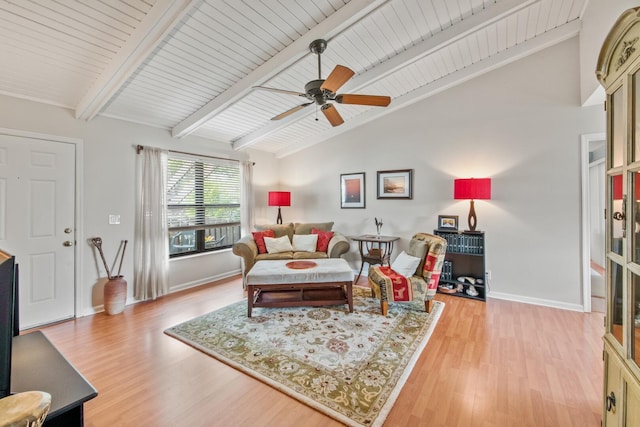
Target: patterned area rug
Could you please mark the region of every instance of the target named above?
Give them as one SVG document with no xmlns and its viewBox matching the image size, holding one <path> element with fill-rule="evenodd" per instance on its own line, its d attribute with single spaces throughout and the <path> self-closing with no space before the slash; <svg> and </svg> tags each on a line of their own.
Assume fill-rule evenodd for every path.
<svg viewBox="0 0 640 427">
<path fill-rule="evenodd" d="M 442 302 L 434 301 L 431 313 L 424 312 L 424 304 L 390 303 L 388 317 L 381 316 L 379 301 L 371 297 L 368 289 L 354 288 L 354 313 L 349 313 L 346 306 L 279 308 L 254 308 L 252 319 L 247 317 L 247 304 L 244 300 L 168 329 L 166 333 L 258 379 L 349 426 L 381 426 L 431 334 L 444 307 Z"/>
</svg>

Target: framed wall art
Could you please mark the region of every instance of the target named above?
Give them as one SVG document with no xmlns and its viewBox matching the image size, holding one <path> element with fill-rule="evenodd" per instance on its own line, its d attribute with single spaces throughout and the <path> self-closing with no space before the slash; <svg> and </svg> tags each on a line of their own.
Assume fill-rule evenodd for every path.
<svg viewBox="0 0 640 427">
<path fill-rule="evenodd" d="M 377 199 L 412 199 L 412 181 L 413 169 L 408 169 L 404 170 L 377 171 Z"/>
<path fill-rule="evenodd" d="M 359 173 L 341 174 L 340 178 L 341 208 L 366 208 L 365 199 L 365 175 L 364 171 Z"/>
<path fill-rule="evenodd" d="M 457 231 L 458 229 L 458 216 L 448 215 L 438 215 L 438 230 Z"/>
</svg>

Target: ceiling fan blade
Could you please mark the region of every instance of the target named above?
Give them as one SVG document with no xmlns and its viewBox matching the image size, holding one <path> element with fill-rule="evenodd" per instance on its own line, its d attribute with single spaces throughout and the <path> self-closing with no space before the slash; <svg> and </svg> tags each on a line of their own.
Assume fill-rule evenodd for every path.
<svg viewBox="0 0 640 427">
<path fill-rule="evenodd" d="M 344 123 L 343 119 L 333 104 L 324 104 L 321 109 L 325 116 L 332 126 L 338 126 Z"/>
<path fill-rule="evenodd" d="M 272 118 L 271 120 L 279 120 L 284 118 L 308 106 L 314 103 L 315 102 L 308 102 L 310 103 L 301 104 L 290 109 Z"/>
<path fill-rule="evenodd" d="M 257 89 L 270 91 L 274 92 L 287 94 L 299 96 L 306 97 L 306 94 L 304 93 L 293 91 L 281 89 L 273 88 L 262 86 L 253 86 L 253 89 Z"/>
<path fill-rule="evenodd" d="M 391 98 L 388 96 L 368 95 L 351 94 L 340 94 L 335 97 L 335 101 L 339 103 L 346 104 L 350 104 L 365 105 L 386 107 L 390 104 Z"/>
<path fill-rule="evenodd" d="M 344 66 L 340 65 L 336 65 L 336 66 L 321 86 L 320 89 L 328 91 L 334 93 L 356 73 L 348 68 Z"/>
</svg>

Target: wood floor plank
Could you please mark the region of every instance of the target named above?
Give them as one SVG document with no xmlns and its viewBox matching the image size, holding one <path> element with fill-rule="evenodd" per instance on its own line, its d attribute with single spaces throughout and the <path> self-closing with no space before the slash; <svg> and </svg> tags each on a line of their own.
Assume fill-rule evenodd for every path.
<svg viewBox="0 0 640 427">
<path fill-rule="evenodd" d="M 471 426 L 475 427 L 540 426 L 595 427 L 600 425 L 603 370 L 601 338 L 604 332 L 602 313 L 581 313 L 492 299 L 485 302 L 438 294 L 436 298 L 446 304 L 440 320 L 388 417 L 385 426 Z M 164 334 L 169 327 L 245 298 L 239 277 L 226 280 L 177 293 L 152 301 L 128 306 L 122 314 L 110 316 L 103 313 L 41 328 L 47 336 L 99 391 L 99 396 L 85 405 L 85 425 L 89 427 L 142 426 L 337 426 L 341 424 L 272 388 Z"/>
</svg>

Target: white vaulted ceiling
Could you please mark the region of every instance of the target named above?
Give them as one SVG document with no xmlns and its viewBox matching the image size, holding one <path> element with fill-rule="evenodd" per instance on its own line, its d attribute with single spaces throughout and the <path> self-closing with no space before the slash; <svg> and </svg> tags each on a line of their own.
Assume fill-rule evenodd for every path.
<svg viewBox="0 0 640 427">
<path fill-rule="evenodd" d="M 168 129 L 177 139 L 191 134 L 226 143 L 238 150 L 249 147 L 286 156 L 508 63 L 579 34 L 580 19 L 587 0 L 177 0 L 0 0 L 0 93 L 70 108 L 79 119 L 92 120 L 97 114 Z M 322 38 L 329 42 L 322 56 L 322 79 L 338 64 L 347 66 L 357 73 L 337 92 L 387 95 L 393 98 L 388 108 L 336 104 L 346 123 L 333 128 L 313 105 L 276 122 L 269 119 L 307 100 L 299 97 L 252 88 L 258 85 L 303 92 L 305 83 L 318 78 L 317 57 L 308 51 L 309 42 Z"/>
</svg>

